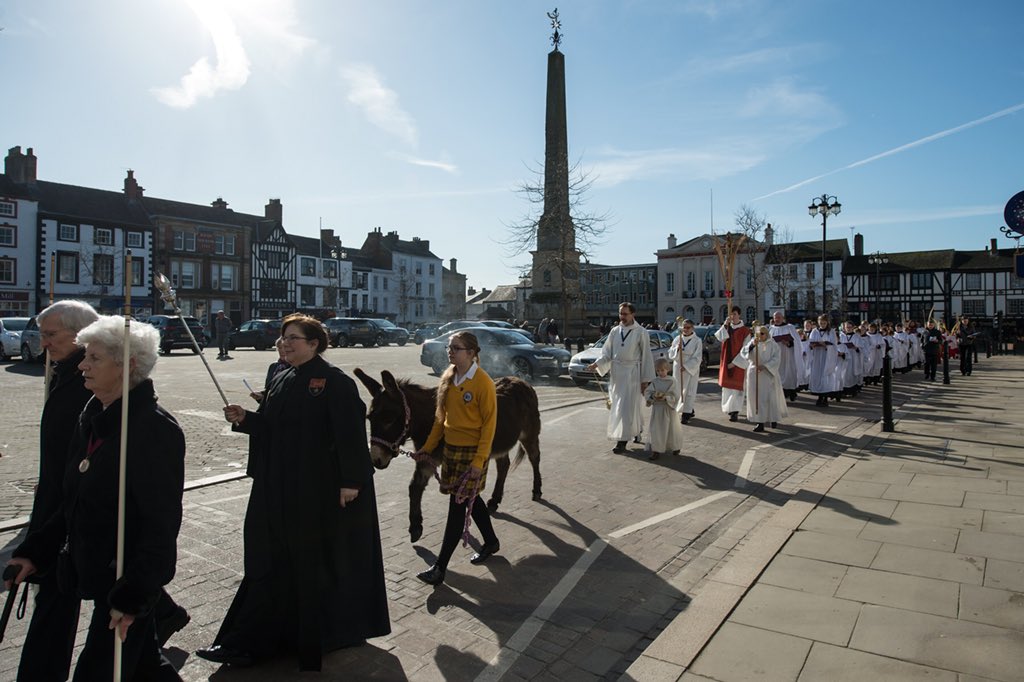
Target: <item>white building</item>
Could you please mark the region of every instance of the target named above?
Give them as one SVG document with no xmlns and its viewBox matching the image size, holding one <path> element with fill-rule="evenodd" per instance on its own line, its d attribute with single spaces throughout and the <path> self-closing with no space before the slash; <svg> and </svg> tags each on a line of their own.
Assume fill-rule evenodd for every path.
<svg viewBox="0 0 1024 682">
<path fill-rule="evenodd" d="M 0 175 L 0 316 L 29 316 L 38 312 L 36 298 L 39 257 L 37 234 L 37 202 L 27 197 L 25 190 L 10 179 L 10 168 L 4 175 Z M 32 149 L 27 152 L 32 156 Z"/>
</svg>

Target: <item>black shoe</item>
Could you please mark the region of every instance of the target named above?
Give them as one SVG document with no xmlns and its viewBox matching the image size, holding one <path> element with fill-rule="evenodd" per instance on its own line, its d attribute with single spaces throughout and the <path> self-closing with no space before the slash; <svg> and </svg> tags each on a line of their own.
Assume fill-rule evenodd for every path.
<svg viewBox="0 0 1024 682">
<path fill-rule="evenodd" d="M 753 430 L 755 432 L 760 433 L 765 431 L 764 424 L 762 423 L 758 423 Z"/>
<path fill-rule="evenodd" d="M 428 570 L 418 573 L 417 576 L 420 580 L 430 585 L 437 586 L 444 582 L 445 575 L 446 571 L 435 564 Z"/>
<path fill-rule="evenodd" d="M 734 411 L 729 413 L 729 421 L 732 422 L 737 422 L 738 420 L 738 412 Z"/>
<path fill-rule="evenodd" d="M 778 423 L 773 421 L 772 423 L 771 421 L 771 428 L 773 429 L 777 429 L 778 427 Z"/>
<path fill-rule="evenodd" d="M 618 441 L 616 445 L 613 449 L 612 452 L 616 454 L 622 454 L 626 452 L 627 441 Z"/>
<path fill-rule="evenodd" d="M 162 648 L 173 634 L 183 629 L 190 621 L 190 617 L 186 610 L 181 606 L 177 606 L 175 610 L 167 617 L 156 621 L 156 633 L 159 645 Z"/>
<path fill-rule="evenodd" d="M 470 559 L 470 563 L 474 565 L 478 565 L 483 563 L 492 555 L 496 553 L 500 550 L 500 543 L 496 540 L 492 543 L 484 543 L 479 552 L 473 555 Z"/>
<path fill-rule="evenodd" d="M 196 655 L 205 660 L 216 663 L 225 664 L 238 667 L 247 667 L 253 665 L 254 660 L 252 655 L 244 651 L 221 645 L 214 645 L 207 648 L 201 648 L 196 651 Z"/>
<path fill-rule="evenodd" d="M 660 457 L 660 453 L 656 451 L 652 451 L 650 455 L 646 458 L 650 461 L 652 461 L 656 460 Z"/>
<path fill-rule="evenodd" d="M 680 450 L 673 450 L 672 453 L 674 456 L 678 456 L 680 454 Z"/>
</svg>

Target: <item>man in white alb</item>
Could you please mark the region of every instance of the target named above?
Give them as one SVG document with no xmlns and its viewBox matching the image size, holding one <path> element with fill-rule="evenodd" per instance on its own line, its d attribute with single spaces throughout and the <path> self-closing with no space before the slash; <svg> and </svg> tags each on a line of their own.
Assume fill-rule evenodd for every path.
<svg viewBox="0 0 1024 682">
<path fill-rule="evenodd" d="M 802 378 L 804 374 L 803 365 L 803 347 L 795 326 L 787 322 L 783 310 L 774 311 L 772 323 L 768 331 L 771 338 L 778 344 L 781 358 L 778 374 L 783 391 L 785 397 L 792 401 L 796 400 L 799 386 L 803 383 Z"/>
</svg>

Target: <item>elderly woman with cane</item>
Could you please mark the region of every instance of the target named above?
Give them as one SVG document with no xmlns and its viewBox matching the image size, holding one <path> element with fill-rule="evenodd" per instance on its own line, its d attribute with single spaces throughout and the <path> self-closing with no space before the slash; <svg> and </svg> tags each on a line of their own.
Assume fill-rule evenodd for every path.
<svg viewBox="0 0 1024 682">
<path fill-rule="evenodd" d="M 365 428 L 366 411 L 353 380 L 321 357 L 328 346 L 327 333 L 318 319 L 297 313 L 284 318 L 281 328 L 282 353 L 290 366 L 271 380 L 256 412 L 231 403 L 223 411 L 234 430 L 251 435 L 247 474 L 253 479 L 244 525 L 244 577 L 212 646 L 197 650 L 198 657 L 217 663 L 243 667 L 286 652 L 297 656 L 301 670 L 320 670 L 324 653 L 390 633 L 390 627 L 372 469 Z"/>
<path fill-rule="evenodd" d="M 450 365 L 441 376 L 436 399 L 435 421 L 428 439 L 414 457 L 419 459 L 434 451 L 443 438 L 445 442 L 441 468 L 441 492 L 449 495 L 449 509 L 440 552 L 433 567 L 416 575 L 420 580 L 434 586 L 443 583 L 448 563 L 460 539 L 465 539 L 470 516 L 480 529 L 484 541 L 479 551 L 470 558 L 471 564 L 481 564 L 501 549 L 486 504 L 476 495 L 485 489 L 487 465 L 497 424 L 497 400 L 494 382 L 479 365 L 480 348 L 476 336 L 469 332 L 461 331 L 450 336 L 447 348 Z"/>
<path fill-rule="evenodd" d="M 87 389 L 94 394 L 81 413 L 73 436 L 63 483 L 64 489 L 60 510 L 27 537 L 9 562 L 20 567 L 16 583 L 38 570 L 54 569 L 62 588 L 94 602 L 93 617 L 72 678 L 77 682 L 112 679 L 115 666 L 114 630 L 122 641 L 120 661 L 121 680 L 180 680 L 174 669 L 161 653 L 156 635 L 154 607 L 175 572 L 177 535 L 181 526 L 185 441 L 176 420 L 159 405 L 150 374 L 156 362 L 159 334 L 152 326 L 134 321 L 127 325 L 121 316 L 102 317 L 79 332 L 76 341 L 86 349 L 79 366 Z M 122 576 L 116 578 L 118 497 L 122 435 L 127 435 L 125 451 L 125 533 Z M 123 428 L 123 407 L 127 400 L 127 428 Z M 129 391 L 124 394 L 125 372 Z"/>
</svg>

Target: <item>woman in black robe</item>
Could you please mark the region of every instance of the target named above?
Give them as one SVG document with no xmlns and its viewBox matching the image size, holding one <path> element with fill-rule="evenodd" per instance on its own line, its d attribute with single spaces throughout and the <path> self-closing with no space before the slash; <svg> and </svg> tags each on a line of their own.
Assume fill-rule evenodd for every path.
<svg viewBox="0 0 1024 682">
<path fill-rule="evenodd" d="M 302 670 L 320 670 L 322 654 L 390 632 L 372 468 L 365 430 L 365 409 L 353 380 L 320 357 L 329 344 L 325 330 L 315 318 L 297 314 L 285 318 L 282 325 L 282 349 L 290 367 L 273 379 L 256 413 L 233 404 L 224 408 L 226 418 L 236 430 L 250 434 L 250 453 L 247 472 L 253 480 L 244 528 L 244 577 L 213 645 L 196 653 L 205 660 L 242 666 L 282 653 L 296 654 Z"/>
</svg>

